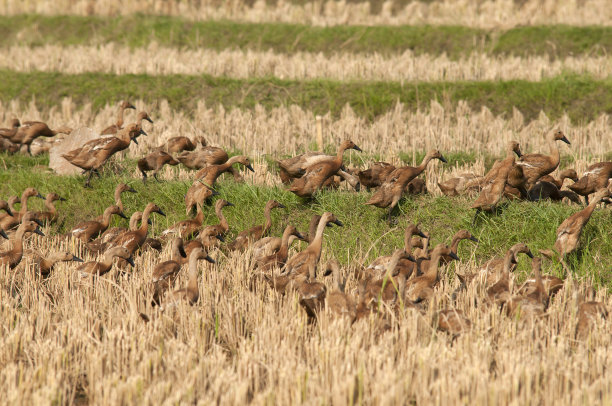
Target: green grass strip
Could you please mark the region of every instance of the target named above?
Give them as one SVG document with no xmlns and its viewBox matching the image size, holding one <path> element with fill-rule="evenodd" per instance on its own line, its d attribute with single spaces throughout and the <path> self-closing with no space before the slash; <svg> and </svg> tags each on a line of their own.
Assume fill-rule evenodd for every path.
<svg viewBox="0 0 612 406">
<path fill-rule="evenodd" d="M 578 206 L 547 202 L 509 202 L 498 216 L 483 216 L 474 227 L 472 221 L 474 211 L 470 209 L 471 199 L 428 196 L 407 197 L 401 202 L 397 228 L 391 229 L 386 221 L 386 211 L 365 205 L 371 194 L 365 191 L 359 192 L 321 191 L 314 203 L 307 203 L 281 187 L 267 187 L 243 183 L 238 184 L 225 174 L 216 187 L 222 197 L 236 205 L 224 210 L 231 228 L 229 242 L 239 231 L 264 222 L 263 211 L 267 199 L 275 199 L 288 207 L 272 211 L 273 222 L 272 235 L 280 235 L 285 225 L 293 224 L 301 231 L 306 231 L 312 214 L 332 211 L 346 226 L 325 229 L 325 259 L 333 255 L 343 263 L 360 260 L 366 263 L 381 255 L 388 255 L 403 245 L 403 230 L 409 222 L 420 223 L 422 229 L 432 233 L 432 244 L 449 243 L 453 234 L 460 229 L 468 229 L 481 241 L 478 245 L 465 241 L 460 245 L 459 256 L 465 261 L 470 260 L 473 251 L 477 263 L 501 254 L 514 243 L 526 242 L 534 253 L 539 249 L 551 248 L 556 238 L 555 230 L 564 219 L 582 208 Z M 0 199 L 19 194 L 27 187 L 35 187 L 42 193 L 56 192 L 68 200 L 56 203 L 59 213 L 58 224 L 51 227 L 51 235 L 65 232 L 78 223 L 96 216 L 113 203 L 113 190 L 118 182 L 127 182 L 137 190 L 138 194 L 124 193 L 123 200 L 127 216 L 144 208 L 147 202 L 153 201 L 161 207 L 168 217 L 153 216 L 155 234 L 159 233 L 173 223 L 185 219 L 184 196 L 191 182 L 173 181 L 149 181 L 145 187 L 140 180 L 124 175 L 134 169 L 135 161 L 128 160 L 108 165 L 100 178 L 93 179 L 93 189 L 83 189 L 84 176 L 58 176 L 41 170 L 39 166 L 47 163 L 47 156 L 33 158 L 15 155 L 0 154 Z M 609 265 L 612 260 L 612 236 L 609 231 L 612 210 L 596 210 L 581 236 L 582 250 L 569 256 L 568 261 L 578 276 L 591 276 L 597 285 L 612 288 L 612 275 L 609 271 Z M 544 262 L 544 273 L 562 274 L 560 263 L 552 264 Z M 521 260 L 518 274 L 523 278 L 531 273 L 529 260 Z M 205 224 L 217 224 L 213 208 L 207 205 L 204 209 L 206 215 Z M 28 206 L 35 210 L 43 210 L 43 200 L 31 199 Z M 113 225 L 127 226 L 127 221 L 113 217 Z M 456 268 L 450 265 L 449 273 Z"/>
<path fill-rule="evenodd" d="M 31 45 L 55 44 L 70 45 L 86 45 L 112 42 L 134 47 L 143 47 L 153 42 L 170 47 L 193 48 L 269 50 L 288 54 L 302 51 L 327 53 L 342 52 L 395 54 L 410 50 L 418 54 L 425 53 L 435 55 L 445 53 L 453 59 L 476 51 L 494 54 L 531 55 L 546 55 L 553 57 L 584 54 L 595 55 L 608 55 L 612 50 L 612 27 L 576 27 L 561 25 L 514 28 L 506 31 L 495 31 L 458 26 L 345 26 L 317 27 L 304 25 L 271 23 L 261 24 L 215 21 L 195 22 L 173 17 L 147 16 L 107 17 L 95 17 L 22 15 L 9 17 L 0 17 L 0 47 L 16 44 Z"/>
<path fill-rule="evenodd" d="M 259 104 L 267 108 L 281 107 L 294 104 L 322 115 L 330 111 L 336 116 L 347 103 L 360 116 L 371 119 L 388 111 L 399 101 L 411 109 L 427 109 L 431 100 L 437 100 L 446 105 L 453 105 L 464 99 L 475 109 L 486 106 L 496 114 L 504 113 L 511 114 L 513 106 L 519 109 L 527 119 L 534 119 L 542 109 L 553 120 L 566 112 L 574 122 L 588 121 L 603 113 L 612 114 L 612 79 L 594 80 L 588 77 L 567 75 L 536 82 L 518 80 L 506 81 L 412 83 L 318 80 L 302 81 L 291 81 L 269 78 L 244 80 L 213 77 L 205 75 L 196 76 L 182 75 L 155 76 L 143 75 L 120 75 L 92 73 L 76 75 L 44 72 L 20 73 L 0 69 L 0 100 L 7 102 L 17 98 L 27 103 L 34 98 L 41 109 L 56 106 L 62 97 L 71 96 L 76 103 L 92 102 L 95 108 L 124 99 L 142 99 L 152 104 L 162 99 L 168 100 L 171 107 L 189 112 L 203 98 L 209 105 L 220 104 L 227 108 L 237 107 L 249 109 Z"/>
</svg>

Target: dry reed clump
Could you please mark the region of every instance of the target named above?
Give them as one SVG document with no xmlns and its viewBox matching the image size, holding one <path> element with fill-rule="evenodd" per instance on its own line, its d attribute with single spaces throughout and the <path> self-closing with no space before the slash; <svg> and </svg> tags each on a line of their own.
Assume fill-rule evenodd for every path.
<svg viewBox="0 0 612 406">
<path fill-rule="evenodd" d="M 523 153 L 548 152 L 550 147 L 546 134 L 555 129 L 561 129 L 572 142 L 572 147 L 562 151 L 564 155 L 571 155 L 573 159 L 590 161 L 601 158 L 612 150 L 612 139 L 608 136 L 612 131 L 612 124 L 608 115 L 602 115 L 592 122 L 575 124 L 565 117 L 552 122 L 544 113 L 528 124 L 517 109 L 511 117 L 495 116 L 486 106 L 475 112 L 465 103 L 461 102 L 455 107 L 445 107 L 432 100 L 427 110 L 411 111 L 398 102 L 395 108 L 371 121 L 357 116 L 347 105 L 336 119 L 328 115 L 323 117 L 324 144 L 334 149 L 341 140 L 352 139 L 368 154 L 376 154 L 382 159 L 392 160 L 399 151 L 412 152 L 427 151 L 435 148 L 447 153 L 469 152 L 480 158 L 484 152 L 501 157 L 505 144 L 511 140 L 519 141 Z M 143 123 L 149 136 L 139 138 L 139 145 L 131 145 L 128 154 L 132 157 L 142 157 L 145 153 L 174 136 L 204 136 L 210 144 L 233 150 L 239 150 L 252 157 L 262 155 L 285 156 L 309 149 L 315 140 L 315 114 L 296 105 L 267 110 L 260 106 L 250 109 L 210 107 L 202 100 L 188 117 L 186 112 L 174 110 L 164 100 L 153 106 L 136 101 L 137 110 L 146 110 L 156 124 Z M 116 121 L 116 106 L 110 105 L 95 112 L 89 103 L 78 107 L 68 98 L 63 98 L 56 107 L 43 111 L 38 110 L 34 101 L 25 106 L 16 101 L 6 104 L 0 103 L 0 123 L 6 123 L 15 116 L 23 120 L 42 120 L 53 125 L 67 125 L 73 128 L 84 126 L 99 130 Z M 349 166 L 364 164 L 362 154 L 352 154 L 348 158 Z M 126 113 L 125 122 L 130 123 L 136 118 L 132 111 Z"/>
<path fill-rule="evenodd" d="M 253 22 L 281 22 L 320 25 L 354 24 L 369 25 L 433 24 L 460 25 L 488 28 L 506 28 L 521 25 L 544 25 L 559 24 L 582 25 L 609 25 L 612 21 L 612 11 L 607 0 L 566 0 L 562 2 L 555 0 L 488 0 L 476 1 L 470 0 L 412 1 L 405 5 L 398 5 L 386 0 L 378 12 L 373 12 L 369 2 L 327 1 L 318 0 L 296 3 L 286 0 L 281 0 L 268 5 L 265 0 L 250 1 L 238 0 L 223 2 L 212 0 L 190 0 L 186 1 L 170 0 L 34 0 L 30 1 L 0 0 L 0 14 L 9 15 L 28 13 L 36 13 L 52 15 L 63 14 L 115 16 L 139 13 L 176 16 L 194 20 L 223 19 Z"/>
<path fill-rule="evenodd" d="M 136 260 L 136 269 L 123 276 L 113 273 L 101 278 L 83 279 L 74 271 L 75 265 L 59 264 L 50 278 L 42 281 L 28 269 L 23 273 L 0 271 L 0 319 L 4 320 L 0 342 L 0 386 L 6 403 L 60 403 L 87 402 L 92 404 L 237 403 L 321 404 L 328 403 L 398 404 L 408 402 L 446 404 L 535 403 L 544 405 L 609 402 L 612 396 L 611 361 L 612 341 L 608 325 L 596 322 L 587 340 L 575 341 L 576 307 L 572 280 L 554 299 L 546 317 L 540 320 L 515 320 L 502 315 L 497 309 L 481 306 L 482 292 L 475 283 L 453 304 L 472 321 L 472 329 L 455 339 L 435 330 L 434 312 L 450 305 L 448 297 L 458 284 L 444 272 L 436 294 L 438 301 L 429 305 L 424 314 L 408 309 L 397 314 L 386 310 L 352 326 L 325 313 L 318 324 L 310 327 L 295 295 L 281 296 L 261 286 L 253 291 L 248 289 L 250 252 L 225 255 L 213 251 L 218 265 L 200 265 L 200 300 L 196 306 L 183 305 L 164 313 L 150 307 L 152 267 L 169 256 L 168 248 L 161 256 L 146 253 Z M 26 243 L 46 251 L 52 249 L 71 249 L 84 257 L 78 246 L 36 237 Z M 356 293 L 354 266 L 342 270 L 348 278 L 347 292 Z M 458 272 L 471 272 L 476 268 L 473 262 L 458 263 Z M 612 299 L 602 290 L 596 296 L 610 307 Z M 186 284 L 186 272 L 182 271 L 177 286 Z M 145 323 L 139 313 L 147 314 L 151 322 Z M 350 257 L 362 257 L 362 247 Z"/>
<path fill-rule="evenodd" d="M 271 51 L 266 52 L 234 50 L 217 51 L 208 49 L 192 50 L 183 50 L 158 46 L 154 43 L 145 48 L 133 49 L 115 44 L 107 44 L 99 46 L 67 46 L 47 45 L 39 47 L 14 46 L 2 50 L 4 58 L 0 59 L 0 67 L 22 72 L 43 71 L 77 74 L 87 72 L 98 72 L 119 74 L 144 74 L 157 75 L 180 74 L 206 74 L 239 78 L 266 77 L 273 76 L 285 79 L 298 79 L 328 78 L 340 80 L 426 81 L 457 80 L 504 80 L 521 79 L 535 81 L 555 76 L 565 72 L 590 75 L 595 78 L 608 78 L 612 72 L 612 58 L 607 56 L 597 57 L 569 57 L 551 61 L 547 56 L 514 57 L 510 56 L 497 57 L 479 53 L 454 61 L 446 56 L 416 55 L 409 51 L 390 57 L 374 54 L 364 55 L 349 53 L 340 53 L 329 56 L 319 53 L 297 53 L 293 55 L 278 54 Z"/>
</svg>

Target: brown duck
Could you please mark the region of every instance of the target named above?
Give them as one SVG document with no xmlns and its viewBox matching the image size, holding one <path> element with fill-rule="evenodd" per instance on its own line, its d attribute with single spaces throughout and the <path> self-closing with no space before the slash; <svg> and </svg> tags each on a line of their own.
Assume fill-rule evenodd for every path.
<svg viewBox="0 0 612 406">
<path fill-rule="evenodd" d="M 194 151 L 198 143 L 197 139 L 192 140 L 185 136 L 175 136 L 177 137 L 172 137 L 167 140 L 166 143 L 159 147 L 158 146 L 158 150 L 164 151 L 171 154 L 180 153 L 184 151 Z"/>
<path fill-rule="evenodd" d="M 52 252 L 44 256 L 38 252 L 31 252 L 27 256 L 30 264 L 32 264 L 35 272 L 44 278 L 49 277 L 56 264 L 60 262 L 83 262 L 82 259 L 69 252 L 63 251 Z M 25 265 L 23 261 L 19 266 Z"/>
<path fill-rule="evenodd" d="M 257 225 L 250 228 L 239 233 L 235 240 L 228 245 L 229 250 L 243 250 L 247 248 L 249 244 L 262 238 L 267 235 L 272 225 L 271 214 L 271 210 L 277 208 L 285 208 L 285 206 L 275 200 L 269 200 L 266 204 L 264 211 L 265 223 L 262 225 Z"/>
<path fill-rule="evenodd" d="M 260 257 L 256 259 L 255 268 L 264 271 L 270 270 L 274 268 L 280 268 L 284 267 L 288 258 L 288 251 L 290 244 L 290 237 L 293 236 L 299 239 L 303 239 L 304 238 L 293 225 L 288 225 L 284 230 L 279 249 L 275 252 L 269 255 Z"/>
<path fill-rule="evenodd" d="M 143 213 L 141 227 L 134 231 L 129 231 L 118 236 L 112 243 L 115 246 L 124 246 L 132 256 L 146 241 L 148 233 L 149 220 L 151 213 L 157 213 L 163 216 L 165 216 L 164 212 L 154 203 L 148 203 Z"/>
<path fill-rule="evenodd" d="M 27 188 L 22 192 L 21 199 L 18 201 L 21 203 L 21 207 L 19 211 L 15 213 L 14 217 L 20 221 L 25 215 L 28 211 L 28 199 L 31 197 L 36 197 L 44 200 L 45 198 L 34 188 Z"/>
<path fill-rule="evenodd" d="M 13 217 L 13 213 L 8 202 L 4 200 L 0 200 L 0 210 L 4 210 L 5 212 L 0 215 L 0 221 L 5 217 L 10 216 L 8 217 Z"/>
<path fill-rule="evenodd" d="M 20 121 L 16 118 L 12 118 L 10 122 L 10 128 L 0 128 L 0 137 L 3 138 L 10 140 L 11 139 L 16 135 L 18 130 L 21 126 L 21 125 Z"/>
<path fill-rule="evenodd" d="M 195 248 L 189 255 L 188 263 L 189 275 L 188 283 L 186 287 L 173 291 L 164 301 L 163 307 L 161 309 L 163 310 L 176 305 L 181 302 L 186 301 L 191 305 L 196 304 L 199 299 L 198 276 L 198 260 L 210 260 L 206 252 L 199 248 Z"/>
<path fill-rule="evenodd" d="M 223 232 L 219 225 L 214 225 L 205 227 L 199 234 L 199 239 L 195 239 L 188 242 L 184 244 L 184 248 L 187 259 L 190 253 L 196 248 L 200 248 L 207 252 L 210 252 L 210 250 L 218 246 L 220 242 L 224 242 Z"/>
<path fill-rule="evenodd" d="M 522 166 L 523 173 L 527 179 L 526 186 L 529 189 L 534 186 L 537 181 L 543 176 L 550 174 L 558 167 L 560 160 L 560 152 L 556 142 L 561 141 L 569 145 L 570 143 L 563 133 L 563 132 L 559 130 L 552 135 L 551 142 L 551 155 L 549 156 L 541 154 L 524 154 L 515 165 Z"/>
<path fill-rule="evenodd" d="M 58 217 L 57 210 L 54 204 L 55 201 L 66 201 L 66 199 L 62 197 L 55 193 L 48 193 L 45 198 L 45 206 L 47 209 L 47 211 L 38 211 L 34 212 L 34 218 L 42 222 L 53 223 L 57 220 Z"/>
<path fill-rule="evenodd" d="M 534 257 L 528 247 L 522 243 L 517 243 L 505 254 L 503 265 L 503 270 L 498 281 L 487 289 L 487 298 L 490 303 L 494 303 L 498 305 L 504 305 L 510 298 L 510 271 L 516 268 L 518 254 L 523 253 L 532 258 Z"/>
<path fill-rule="evenodd" d="M 124 111 L 127 109 L 136 109 L 136 107 L 127 101 L 122 101 L 119 106 L 117 119 L 116 123 L 108 127 L 101 131 L 100 135 L 113 135 L 123 128 L 124 120 Z"/>
<path fill-rule="evenodd" d="M 97 237 L 109 227 L 112 214 L 113 215 L 117 215 L 122 218 L 128 219 L 123 213 L 118 206 L 113 205 L 104 210 L 103 219 L 101 222 L 93 220 L 80 223 L 71 230 L 70 234 L 75 237 L 86 243 Z"/>
<path fill-rule="evenodd" d="M 381 186 L 385 182 L 387 178 L 396 168 L 395 166 L 389 163 L 383 162 L 373 162 L 369 168 L 363 171 L 358 171 L 359 182 L 369 190 Z"/>
<path fill-rule="evenodd" d="M 608 189 L 602 189 L 595 194 L 592 200 L 587 207 L 565 219 L 557 229 L 557 238 L 554 245 L 555 249 L 560 255 L 561 259 L 566 255 L 576 250 L 578 246 L 579 241 L 583 228 L 588 222 L 597 205 L 603 198 L 610 197 L 611 193 Z"/>
<path fill-rule="evenodd" d="M 548 182 L 554 184 L 558 189 L 562 188 L 565 180 L 568 179 L 572 180 L 574 182 L 578 182 L 578 175 L 574 169 L 567 169 L 560 172 L 558 180 L 549 174 L 544 176 L 539 179 L 541 181 Z"/>
<path fill-rule="evenodd" d="M 119 183 L 116 187 L 114 191 L 114 199 L 115 203 L 123 213 L 125 210 L 122 200 L 122 193 L 127 192 L 133 193 L 137 193 L 135 189 L 128 185 L 124 183 Z M 93 219 L 96 221 L 102 221 L 103 216 L 101 215 Z"/>
<path fill-rule="evenodd" d="M 443 182 L 438 182 L 438 186 L 444 195 L 452 197 L 461 195 L 465 192 L 469 193 L 473 191 L 474 187 L 470 188 L 470 184 L 475 184 L 478 179 L 483 177 L 476 175 L 472 173 L 463 173 L 458 176 L 447 180 Z M 480 189 L 480 185 L 478 185 L 478 189 Z"/>
<path fill-rule="evenodd" d="M 556 201 L 560 201 L 564 198 L 566 198 L 573 202 L 577 204 L 581 203 L 579 196 L 575 192 L 567 190 L 561 190 L 553 183 L 541 180 L 540 179 L 529 191 L 529 200 L 534 201 L 549 200 Z"/>
<path fill-rule="evenodd" d="M 587 205 L 589 204 L 589 195 L 607 187 L 610 178 L 612 178 L 612 162 L 601 162 L 589 166 L 580 179 L 576 183 L 569 185 L 569 189 L 584 197 Z"/>
<path fill-rule="evenodd" d="M 253 168 L 248 157 L 244 156 L 234 156 L 230 158 L 224 163 L 217 165 L 210 165 L 200 170 L 196 173 L 195 178 L 201 180 L 205 183 L 213 187 L 218 177 L 225 172 L 227 172 L 231 169 L 233 164 L 238 163 L 244 166 L 250 171 L 254 172 Z"/>
<path fill-rule="evenodd" d="M 305 311 L 308 317 L 310 323 L 315 322 L 320 312 L 324 308 L 327 290 L 326 286 L 322 283 L 316 281 L 316 271 L 314 266 L 309 267 L 308 279 L 304 281 L 300 281 L 297 285 L 297 288 L 299 296 L 299 302 L 301 306 Z"/>
<path fill-rule="evenodd" d="M 576 339 L 583 340 L 587 339 L 590 331 L 594 324 L 599 320 L 606 320 L 608 317 L 608 310 L 603 302 L 593 301 L 588 301 L 580 304 L 578 308 L 578 312 L 577 317 L 578 319 L 575 332 Z"/>
<path fill-rule="evenodd" d="M 316 164 L 323 162 L 332 162 L 336 157 L 325 154 L 321 152 L 311 151 L 286 159 L 277 161 L 279 168 L 279 175 L 283 183 L 288 185 L 295 179 L 302 177 L 308 168 Z"/>
<path fill-rule="evenodd" d="M 208 185 L 204 184 L 201 180 L 196 180 L 192 186 L 190 187 L 185 196 L 186 214 L 188 215 L 199 205 L 203 205 L 207 200 L 213 196 L 218 195 L 218 193 Z M 197 183 L 200 186 L 196 186 Z"/>
<path fill-rule="evenodd" d="M 380 208 L 388 208 L 388 219 L 390 223 L 392 212 L 397 205 L 403 194 L 408 183 L 422 173 L 432 159 L 438 159 L 443 162 L 447 162 L 446 160 L 438 150 L 431 150 L 425 157 L 420 165 L 416 167 L 406 166 L 395 169 L 387 178 L 377 191 L 366 203 L 368 205 L 373 205 Z"/>
<path fill-rule="evenodd" d="M 393 274 L 401 260 L 411 260 L 412 256 L 403 249 L 399 249 L 394 252 L 387 264 L 386 271 L 381 277 L 366 279 L 366 283 L 362 295 L 362 300 L 368 308 L 373 309 L 383 303 L 392 306 L 399 302 L 403 304 L 405 297 L 406 277 L 405 273 L 399 273 L 395 278 Z"/>
<path fill-rule="evenodd" d="M 512 317 L 537 316 L 542 315 L 546 310 L 548 306 L 548 293 L 547 293 L 541 277 L 541 258 L 535 256 L 532 260 L 532 268 L 534 275 L 535 282 L 534 287 L 532 290 L 523 296 L 515 296 L 508 302 L 507 311 L 508 315 Z"/>
<path fill-rule="evenodd" d="M 459 258 L 456 254 L 452 252 L 450 248 L 444 244 L 440 244 L 435 247 L 431 253 L 431 258 L 427 269 L 423 275 L 409 280 L 406 283 L 406 291 L 407 299 L 414 303 L 418 303 L 433 297 L 433 290 L 439 279 L 438 268 L 443 256 L 448 256 L 455 260 L 459 260 Z"/>
<path fill-rule="evenodd" d="M 463 333 L 470 330 L 472 325 L 471 321 L 466 317 L 462 311 L 454 308 L 451 308 L 438 311 L 435 316 L 435 325 L 438 330 L 449 334 L 454 338 Z"/>
<path fill-rule="evenodd" d="M 23 122 L 21 127 L 19 127 L 15 135 L 9 139 L 13 143 L 27 146 L 27 150 L 31 155 L 31 145 L 34 140 L 39 137 L 53 137 L 59 134 L 69 134 L 72 132 L 72 128 L 63 126 L 54 130 L 50 129 L 46 123 L 38 121 Z"/>
<path fill-rule="evenodd" d="M 96 139 L 85 144 L 80 148 L 71 151 L 61 156 L 67 160 L 72 164 L 82 169 L 86 172 L 89 172 L 89 176 L 85 185 L 89 186 L 92 174 L 97 173 L 99 168 L 103 166 L 108 159 L 117 152 L 128 148 L 132 139 L 137 144 L 136 137 L 142 134 L 147 134 L 135 124 L 130 124 L 125 129 L 121 130 L 114 136 Z"/>
<path fill-rule="evenodd" d="M 284 269 L 284 273 L 289 276 L 304 275 L 308 275 L 311 268 L 316 271 L 316 268 L 320 259 L 322 246 L 323 232 L 328 223 L 333 223 L 339 226 L 344 226 L 331 212 L 325 212 L 321 217 L 317 229 L 315 237 L 308 247 L 295 255 L 288 260 Z"/>
<path fill-rule="evenodd" d="M 340 266 L 337 260 L 332 259 L 327 262 L 325 275 L 332 275 L 335 281 L 336 289 L 327 293 L 325 306 L 331 313 L 337 317 L 346 317 L 352 324 L 356 319 L 356 304 L 352 297 L 345 292 L 346 282 L 346 278 L 342 277 Z"/>
<path fill-rule="evenodd" d="M 187 150 L 192 152 L 183 152 L 177 156 L 177 160 L 181 162 L 185 166 L 190 169 L 195 169 L 199 170 L 211 165 L 220 165 L 228 162 L 229 156 L 226 151 L 218 147 L 208 146 L 204 138 L 199 138 L 203 148 L 194 151 L 193 150 Z"/>
<path fill-rule="evenodd" d="M 548 295 L 550 297 L 554 296 L 564 285 L 564 280 L 560 278 L 553 275 L 541 275 L 540 277 L 544 286 L 544 288 Z M 533 292 L 536 288 L 536 281 L 535 277 L 530 279 L 527 279 L 519 289 L 518 291 L 518 295 L 525 296 Z M 551 259 L 554 255 L 553 250 L 539 250 L 540 253 L 545 257 Z"/>
<path fill-rule="evenodd" d="M 124 247 L 119 246 L 111 248 L 105 252 L 101 262 L 93 261 L 87 262 L 77 267 L 77 272 L 78 270 L 82 277 L 98 275 L 96 276 L 102 276 L 110 271 L 112 268 L 114 258 L 117 257 L 125 261 L 134 267 L 135 265 L 131 257 L 131 253 Z"/>
<path fill-rule="evenodd" d="M 42 236 L 44 236 L 37 223 L 32 221 L 24 221 L 19 226 L 15 235 L 11 240 L 12 246 L 10 250 L 4 252 L 0 252 L 0 265 L 7 265 L 10 269 L 14 269 L 21 262 L 23 254 L 23 238 L 26 232 L 33 232 Z"/>
<path fill-rule="evenodd" d="M 176 235 L 182 238 L 190 238 L 194 235 L 198 233 L 202 226 L 204 219 L 204 214 L 200 205 L 197 205 L 196 215 L 193 219 L 185 220 L 176 223 L 167 229 L 162 232 L 162 237 L 167 237 L 171 235 Z"/>
<path fill-rule="evenodd" d="M 138 168 L 142 174 L 143 178 L 143 183 L 146 183 L 148 171 L 153 171 L 153 178 L 159 182 L 157 176 L 158 173 L 164 165 L 169 164 L 167 165 L 175 166 L 180 163 L 176 160 L 169 154 L 163 151 L 156 151 L 138 160 L 137 163 Z"/>
<path fill-rule="evenodd" d="M 414 224 L 409 224 L 405 230 L 404 235 L 404 249 L 408 256 L 406 259 L 400 259 L 396 266 L 391 273 L 394 276 L 400 273 L 405 274 L 406 278 L 410 277 L 414 269 L 415 260 L 412 256 L 412 236 L 419 236 L 425 238 L 425 234 Z M 381 277 L 387 269 L 390 262 L 391 262 L 393 255 L 388 256 L 382 256 L 374 260 L 366 269 L 366 274 L 371 274 L 370 277 Z"/>
<path fill-rule="evenodd" d="M 519 144 L 511 140 L 508 145 L 506 152 L 506 158 L 501 161 L 495 163 L 491 170 L 485 175 L 485 179 L 483 180 L 481 193 L 471 207 L 476 210 L 474 221 L 476 220 L 477 216 L 480 211 L 493 211 L 501 199 L 507 184 L 508 176 L 514 165 L 515 159 L 515 153 L 519 156 L 521 156 Z"/>
<path fill-rule="evenodd" d="M 300 197 L 312 197 L 322 186 L 324 182 L 337 173 L 341 169 L 343 162 L 343 154 L 348 149 L 354 149 L 361 152 L 361 149 L 351 141 L 347 140 L 342 143 L 339 147 L 335 158 L 331 160 L 320 162 L 312 165 L 307 168 L 304 175 L 292 183 L 289 190 Z"/>
</svg>

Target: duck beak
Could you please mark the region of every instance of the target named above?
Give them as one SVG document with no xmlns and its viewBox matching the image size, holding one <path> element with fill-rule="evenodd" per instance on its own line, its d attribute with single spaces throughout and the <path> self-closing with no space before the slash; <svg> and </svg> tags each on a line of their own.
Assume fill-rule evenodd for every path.
<svg viewBox="0 0 612 406">
<path fill-rule="evenodd" d="M 564 135 L 562 139 L 561 137 L 561 141 L 565 142 L 566 144 L 571 145 L 570 141 L 569 141 Z"/>
<path fill-rule="evenodd" d="M 38 228 L 36 228 L 33 232 L 41 236 L 45 236 L 45 234 Z"/>
<path fill-rule="evenodd" d="M 216 234 L 216 238 L 222 242 L 225 242 L 225 239 L 222 234 L 218 234 L 217 236 Z"/>
<path fill-rule="evenodd" d="M 533 259 L 534 257 L 532 253 L 530 252 L 532 251 L 527 251 L 526 254 L 528 257 Z"/>
<path fill-rule="evenodd" d="M 131 139 L 133 140 L 132 141 L 137 145 L 138 145 L 138 142 L 136 137 Z"/>
<path fill-rule="evenodd" d="M 335 220 L 331 222 L 337 225 L 337 226 L 341 226 L 342 228 L 343 224 L 341 221 L 340 221 L 336 219 L 337 220 Z"/>
<path fill-rule="evenodd" d="M 148 219 L 147 223 L 150 225 L 152 225 L 152 223 L 151 219 Z"/>
<path fill-rule="evenodd" d="M 293 234 L 300 240 L 304 241 L 306 240 L 304 236 L 301 233 L 297 232 Z"/>
<path fill-rule="evenodd" d="M 46 197 L 42 196 L 39 192 L 35 197 L 37 197 L 44 200 L 45 198 Z"/>
<path fill-rule="evenodd" d="M 352 148 L 355 150 L 360 151 L 358 152 L 363 152 L 361 148 L 360 148 L 356 145 Z"/>
<path fill-rule="evenodd" d="M 165 217 L 166 217 L 166 214 L 160 209 L 158 209 L 157 212 L 159 214 Z"/>
<path fill-rule="evenodd" d="M 129 258 L 125 260 L 133 267 L 135 267 L 135 264 L 132 258 Z"/>
<path fill-rule="evenodd" d="M 148 136 L 148 135 L 144 130 L 140 129 L 139 135 L 143 135 Z"/>
<path fill-rule="evenodd" d="M 411 255 L 410 254 L 406 256 L 406 260 L 407 259 L 412 262 L 416 263 L 416 259 Z"/>
<path fill-rule="evenodd" d="M 214 259 L 213 259 L 209 256 L 207 255 L 204 259 L 210 263 L 214 264 L 216 263 Z"/>
<path fill-rule="evenodd" d="M 443 162 L 444 163 L 448 163 L 448 161 L 442 156 L 440 156 L 439 160 Z"/>
<path fill-rule="evenodd" d="M 0 229 L 0 236 L 1 236 L 5 239 L 9 239 L 7 235 L 4 230 Z"/>
<path fill-rule="evenodd" d="M 209 188 L 209 189 L 212 193 L 213 194 L 210 196 L 215 196 L 219 195 L 219 191 L 218 193 L 215 189 Z"/>
<path fill-rule="evenodd" d="M 134 109 L 135 111 L 136 107 L 134 105 L 130 104 L 125 108 L 132 109 Z"/>
<path fill-rule="evenodd" d="M 5 210 L 9 216 L 13 217 L 14 216 L 11 210 L 9 210 L 11 209 L 7 207 Z"/>
<path fill-rule="evenodd" d="M 85 262 L 82 259 L 73 255 L 72 261 L 77 262 Z"/>
<path fill-rule="evenodd" d="M 137 193 L 137 192 L 134 188 L 130 186 L 126 191 L 127 191 L 131 193 Z"/>
<path fill-rule="evenodd" d="M 230 202 L 227 202 L 226 200 L 225 206 L 234 206 L 234 204 Z"/>
<path fill-rule="evenodd" d="M 38 226 L 42 227 L 44 226 L 43 222 L 38 219 L 33 219 L 33 220 L 37 225 L 38 223 Z"/>
<path fill-rule="evenodd" d="M 474 242 L 478 243 L 480 241 L 475 237 L 473 236 L 472 235 L 469 239 Z"/>
<path fill-rule="evenodd" d="M 147 116 L 148 117 L 143 118 L 152 124 L 154 123 L 152 119 L 151 118 Z"/>
<path fill-rule="evenodd" d="M 452 259 L 456 260 L 460 260 L 460 259 L 455 253 L 451 252 L 449 255 Z"/>
<path fill-rule="evenodd" d="M 123 212 L 119 212 L 118 215 L 122 218 L 127 219 L 127 217 Z"/>
<path fill-rule="evenodd" d="M 247 165 L 246 168 L 252 172 L 254 172 L 254 170 L 251 164 Z"/>
<path fill-rule="evenodd" d="M 57 200 L 61 201 L 65 201 L 68 200 L 62 197 L 59 197 L 59 199 Z"/>
<path fill-rule="evenodd" d="M 427 238 L 427 237 L 423 232 L 419 230 L 417 235 L 423 238 Z"/>
<path fill-rule="evenodd" d="M 520 158 L 522 157 L 522 154 L 520 150 L 516 151 L 515 152 L 515 153 L 519 159 Z"/>
<path fill-rule="evenodd" d="M 278 203 L 277 206 L 279 208 L 286 208 L 286 206 L 280 203 Z"/>
</svg>

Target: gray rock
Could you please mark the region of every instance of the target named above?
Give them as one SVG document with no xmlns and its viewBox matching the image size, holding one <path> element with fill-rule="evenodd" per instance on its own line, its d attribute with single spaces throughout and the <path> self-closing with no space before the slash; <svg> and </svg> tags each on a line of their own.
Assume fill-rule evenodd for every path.
<svg viewBox="0 0 612 406">
<path fill-rule="evenodd" d="M 64 138 L 63 141 L 52 147 L 49 151 L 49 167 L 54 170 L 57 174 L 66 175 L 78 174 L 82 172 L 81 169 L 73 165 L 63 157 L 61 155 L 71 151 L 80 147 L 88 142 L 101 136 L 91 128 L 82 127 L 77 129 L 76 129 L 69 135 Z"/>
</svg>

